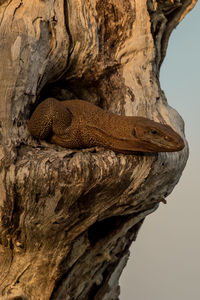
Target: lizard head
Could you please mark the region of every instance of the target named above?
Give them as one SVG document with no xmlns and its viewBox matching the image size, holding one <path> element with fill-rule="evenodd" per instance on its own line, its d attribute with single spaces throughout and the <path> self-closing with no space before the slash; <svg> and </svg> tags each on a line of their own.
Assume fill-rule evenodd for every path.
<svg viewBox="0 0 200 300">
<path fill-rule="evenodd" d="M 173 130 L 170 126 L 155 122 L 145 118 L 138 117 L 138 123 L 137 121 L 136 124 L 133 129 L 132 134 L 134 138 L 139 140 L 140 141 L 140 145 L 145 148 L 146 152 L 170 152 L 179 151 L 183 149 L 185 145 L 183 140 L 180 135 Z M 137 126 L 137 122 L 139 125 L 140 126 Z"/>
</svg>

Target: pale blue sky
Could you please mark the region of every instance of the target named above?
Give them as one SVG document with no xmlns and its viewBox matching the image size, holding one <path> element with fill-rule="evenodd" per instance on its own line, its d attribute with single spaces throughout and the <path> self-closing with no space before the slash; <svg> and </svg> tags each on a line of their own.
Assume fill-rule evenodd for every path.
<svg viewBox="0 0 200 300">
<path fill-rule="evenodd" d="M 200 300 L 200 198 L 198 188 L 200 184 L 200 159 L 199 155 L 200 141 L 200 57 L 200 1 L 196 6 L 174 31 L 170 39 L 167 54 L 161 70 L 161 85 L 168 99 L 168 103 L 176 109 L 181 115 L 185 122 L 186 134 L 190 149 L 190 156 L 187 164 L 180 181 L 172 193 L 167 199 L 167 205 L 161 204 L 158 210 L 147 218 L 142 228 L 139 233 L 136 243 L 132 246 L 131 257 L 121 279 L 121 293 L 120 300 Z"/>
</svg>

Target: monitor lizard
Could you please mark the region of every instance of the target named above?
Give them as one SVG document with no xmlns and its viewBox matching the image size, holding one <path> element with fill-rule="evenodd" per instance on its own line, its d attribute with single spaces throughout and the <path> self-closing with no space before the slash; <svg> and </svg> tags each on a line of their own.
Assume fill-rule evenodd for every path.
<svg viewBox="0 0 200 300">
<path fill-rule="evenodd" d="M 71 100 L 59 101 L 54 98 L 48 98 L 37 106 L 28 123 L 28 127 L 31 134 L 35 137 L 41 139 L 45 139 L 60 146 L 73 149 L 80 149 L 98 146 L 113 150 L 113 151 L 122 153 L 145 152 L 168 152 L 179 151 L 184 148 L 184 140 L 168 125 L 159 123 L 143 117 L 131 116 L 121 116 L 104 110 L 84 100 Z"/>
</svg>

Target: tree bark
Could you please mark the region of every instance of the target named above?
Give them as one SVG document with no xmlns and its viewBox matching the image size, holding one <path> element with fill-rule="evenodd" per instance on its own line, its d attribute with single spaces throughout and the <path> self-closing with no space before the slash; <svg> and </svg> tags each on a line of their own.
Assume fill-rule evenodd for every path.
<svg viewBox="0 0 200 300">
<path fill-rule="evenodd" d="M 67 149 L 31 138 L 27 128 L 27 122 L 36 105 L 49 96 L 62 100 L 75 98 L 87 100 L 105 109 L 118 114 L 143 116 L 159 122 L 168 124 L 184 137 L 184 123 L 176 111 L 169 106 L 159 83 L 159 68 L 165 56 L 170 33 L 195 4 L 197 0 L 168 1 L 144 0 L 48 0 L 0 0 L 0 151 L 0 253 L 0 299 L 52 299 L 90 299 L 116 300 L 119 296 L 118 280 L 128 258 L 130 245 L 136 239 L 137 233 L 145 217 L 155 210 L 176 185 L 186 164 L 188 153 L 187 141 L 185 148 L 181 152 L 132 155 L 117 154 L 108 150 L 96 148 L 79 151 Z"/>
</svg>

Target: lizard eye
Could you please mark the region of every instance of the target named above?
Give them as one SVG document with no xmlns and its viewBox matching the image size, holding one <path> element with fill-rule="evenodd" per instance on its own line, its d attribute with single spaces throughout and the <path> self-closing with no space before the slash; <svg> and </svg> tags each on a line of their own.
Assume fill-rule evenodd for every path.
<svg viewBox="0 0 200 300">
<path fill-rule="evenodd" d="M 151 133 L 153 134 L 157 134 L 159 133 L 155 130 L 151 130 Z"/>
</svg>

